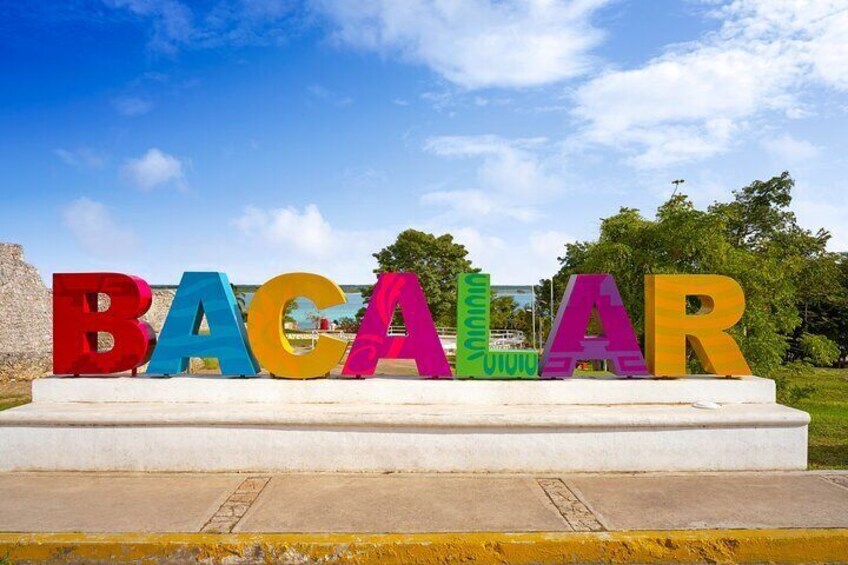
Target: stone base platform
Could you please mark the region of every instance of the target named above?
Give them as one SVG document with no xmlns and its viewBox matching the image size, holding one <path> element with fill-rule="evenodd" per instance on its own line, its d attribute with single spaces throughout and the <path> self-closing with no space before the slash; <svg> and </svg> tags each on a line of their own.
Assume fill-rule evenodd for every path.
<svg viewBox="0 0 848 565">
<path fill-rule="evenodd" d="M 329 379 L 305 381 L 265 378 L 184 377 L 169 378 L 50 378 L 34 381 L 33 403 L 0 413 L 0 470 L 173 471 L 317 471 L 506 472 L 512 473 L 641 471 L 789 470 L 806 468 L 808 414 L 775 403 L 774 381 L 753 377 L 738 378 L 690 377 L 675 379 L 573 379 L 558 381 L 447 381 L 384 377 L 361 380 Z"/>
</svg>

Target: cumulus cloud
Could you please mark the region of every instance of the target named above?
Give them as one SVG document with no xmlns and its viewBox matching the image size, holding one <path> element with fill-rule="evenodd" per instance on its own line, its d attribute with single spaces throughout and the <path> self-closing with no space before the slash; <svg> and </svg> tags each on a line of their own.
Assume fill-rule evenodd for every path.
<svg viewBox="0 0 848 565">
<path fill-rule="evenodd" d="M 468 89 L 491 87 L 526 87 L 554 83 L 585 73 L 591 66 L 590 50 L 601 42 L 602 33 L 591 24 L 591 17 L 610 0 L 454 0 L 449 2 L 428 0 L 366 0 L 358 2 L 343 0 L 316 0 L 316 7 L 337 26 L 334 37 L 340 43 L 383 53 L 399 53 L 402 58 L 425 65 L 449 81 Z"/>
<path fill-rule="evenodd" d="M 79 168 L 89 168 L 93 169 L 102 168 L 106 162 L 106 158 L 102 155 L 87 147 L 81 147 L 76 149 L 70 150 L 62 148 L 55 149 L 53 153 L 63 161 L 67 165 Z"/>
<path fill-rule="evenodd" d="M 62 211 L 62 219 L 64 225 L 79 244 L 87 253 L 100 258 L 112 258 L 125 256 L 128 250 L 136 248 L 139 244 L 139 240 L 130 228 L 122 225 L 114 219 L 111 211 L 104 204 L 87 198 L 83 197 L 69 203 Z"/>
<path fill-rule="evenodd" d="M 151 148 L 141 157 L 129 159 L 123 165 L 121 171 L 124 178 L 143 190 L 150 190 L 162 186 L 174 186 L 181 189 L 185 188 L 185 167 L 183 161 L 156 148 Z"/>
<path fill-rule="evenodd" d="M 262 280 L 282 272 L 303 271 L 318 272 L 340 283 L 366 283 L 374 280 L 372 270 L 376 265 L 372 253 L 391 242 L 396 234 L 391 228 L 353 231 L 334 228 L 315 204 L 309 204 L 301 209 L 291 206 L 264 210 L 254 206 L 248 206 L 231 222 L 240 237 L 238 258 L 232 261 L 234 271 L 242 272 L 252 280 Z"/>
<path fill-rule="evenodd" d="M 547 140 L 543 138 L 519 139 L 511 140 L 491 135 L 476 136 L 446 136 L 430 138 L 425 144 L 425 150 L 435 155 L 446 158 L 474 159 L 479 162 L 476 169 L 474 186 L 448 190 L 436 190 L 425 193 L 421 198 L 421 204 L 446 208 L 453 220 L 473 219 L 477 220 L 507 218 L 528 222 L 540 217 L 536 206 L 543 198 L 559 193 L 563 184 L 540 154 L 547 146 Z"/>
<path fill-rule="evenodd" d="M 451 233 L 454 237 L 455 241 L 465 246 L 474 265 L 492 276 L 492 285 L 530 284 L 542 278 L 547 278 L 558 271 L 560 266 L 557 258 L 564 255 L 566 243 L 575 241 L 574 237 L 568 233 L 556 230 L 535 230 L 525 231 L 510 237 L 505 237 L 501 234 L 495 235 L 470 227 L 449 227 L 437 224 L 421 225 L 421 229 L 435 233 Z"/>
<path fill-rule="evenodd" d="M 635 69 L 608 71 L 577 88 L 575 116 L 584 122 L 583 138 L 590 142 L 617 147 L 633 153 L 635 164 L 646 167 L 662 167 L 670 164 L 706 158 L 728 150 L 738 138 L 750 129 L 751 121 L 769 113 L 779 113 L 788 117 L 804 115 L 803 96 L 811 87 L 822 84 L 839 89 L 848 89 L 848 50 L 844 38 L 848 32 L 848 13 L 843 2 L 822 0 L 789 2 L 774 2 L 770 0 L 735 0 L 715 10 L 714 15 L 722 20 L 721 28 L 697 41 L 671 47 L 662 55 Z"/>
<path fill-rule="evenodd" d="M 329 223 L 324 219 L 316 205 L 310 204 L 301 211 L 294 207 L 265 210 L 250 206 L 245 208 L 243 214 L 234 221 L 235 226 L 246 235 L 257 236 L 266 242 L 295 250 L 305 254 L 327 255 L 338 242 Z"/>
</svg>

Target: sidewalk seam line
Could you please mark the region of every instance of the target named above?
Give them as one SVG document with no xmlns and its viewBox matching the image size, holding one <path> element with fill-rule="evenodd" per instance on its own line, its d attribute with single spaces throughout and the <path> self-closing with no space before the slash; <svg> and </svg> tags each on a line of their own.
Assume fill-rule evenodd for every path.
<svg viewBox="0 0 848 565">
<path fill-rule="evenodd" d="M 248 476 L 233 490 L 227 498 L 203 525 L 198 533 L 231 533 L 255 502 L 271 480 L 271 476 Z M 244 487 L 256 481 L 263 481 L 261 486 L 257 489 L 249 489 Z M 238 495 L 245 495 L 249 499 L 246 503 L 242 500 L 233 500 Z M 217 529 L 209 529 L 215 524 L 219 525 Z"/>
<path fill-rule="evenodd" d="M 607 531 L 606 526 L 599 520 L 594 511 L 590 508 L 584 502 L 565 481 L 556 477 L 544 478 L 537 478 L 536 481 L 548 497 L 551 502 L 574 532 L 580 532 Z M 549 486 L 560 485 L 565 491 L 569 495 L 577 502 L 578 512 L 585 511 L 591 518 L 594 523 L 587 525 L 582 523 L 589 520 L 580 520 L 580 516 L 574 517 L 569 516 L 568 509 L 561 504 L 558 504 L 553 495 L 546 487 L 545 483 L 549 483 Z M 593 525 L 597 525 L 598 529 L 593 529 Z"/>
</svg>

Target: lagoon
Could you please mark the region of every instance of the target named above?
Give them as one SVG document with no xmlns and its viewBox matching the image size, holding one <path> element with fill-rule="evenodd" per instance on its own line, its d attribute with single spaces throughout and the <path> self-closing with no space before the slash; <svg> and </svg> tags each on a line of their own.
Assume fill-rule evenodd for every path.
<svg viewBox="0 0 848 565">
<path fill-rule="evenodd" d="M 347 317 L 354 318 L 359 310 L 364 306 L 364 300 L 360 291 L 346 291 L 347 302 L 345 304 L 325 309 L 321 313 L 322 317 L 334 321 Z M 300 329 L 312 329 L 316 327 L 314 315 L 317 311 L 312 302 L 304 298 L 296 299 L 297 308 L 292 312 L 291 316 L 297 323 Z M 520 308 L 530 305 L 531 298 L 530 287 L 495 287 L 493 289 L 497 296 L 512 296 Z M 254 293 L 249 291 L 246 295 L 246 301 L 248 305 Z"/>
</svg>

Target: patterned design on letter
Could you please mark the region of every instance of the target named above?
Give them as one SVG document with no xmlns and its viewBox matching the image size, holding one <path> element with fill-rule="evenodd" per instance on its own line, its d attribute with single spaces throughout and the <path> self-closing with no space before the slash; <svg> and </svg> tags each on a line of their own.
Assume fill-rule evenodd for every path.
<svg viewBox="0 0 848 565">
<path fill-rule="evenodd" d="M 273 376 L 287 378 L 311 378 L 324 376 L 343 358 L 347 345 L 345 341 L 321 334 L 311 353 L 297 354 L 285 335 L 283 323 L 283 314 L 288 303 L 301 296 L 310 299 L 318 310 L 345 303 L 346 299 L 344 291 L 329 279 L 320 275 L 308 273 L 287 273 L 269 280 L 259 288 L 252 299 L 248 313 L 248 335 L 252 349 L 262 366 L 269 370 Z"/>
<path fill-rule="evenodd" d="M 115 273 L 84 273 L 78 274 L 53 274 L 53 354 L 54 374 L 80 375 L 109 374 L 133 369 L 145 363 L 156 341 L 155 334 L 149 325 L 138 320 L 149 308 L 152 301 L 152 291 L 145 281 L 137 277 Z M 113 347 L 107 351 L 98 351 L 97 332 L 106 332 L 113 336 Z M 107 311 L 98 312 L 98 294 L 106 294 L 110 299 L 110 305 Z"/>
<path fill-rule="evenodd" d="M 244 324 L 229 281 L 226 274 L 217 272 L 187 272 L 184 273 L 159 337 L 159 341 L 147 369 L 146 374 L 178 374 L 187 370 L 190 358 L 210 357 L 218 359 L 222 374 L 239 375 L 256 375 L 259 368 L 249 349 Z M 198 332 L 205 313 L 210 334 L 201 336 Z"/>
<path fill-rule="evenodd" d="M 546 343 L 542 361 L 542 378 L 571 377 L 579 360 L 609 360 L 613 374 L 621 376 L 641 376 L 649 375 L 627 312 L 622 301 L 613 277 L 608 274 L 571 275 L 551 332 Z M 595 307 L 604 332 L 601 336 L 587 336 L 586 332 Z"/>
<path fill-rule="evenodd" d="M 749 375 L 751 371 L 733 337 L 724 332 L 740 321 L 745 309 L 744 292 L 739 284 L 729 277 L 717 275 L 650 275 L 645 277 L 646 358 L 652 373 L 658 376 L 681 376 L 687 374 L 686 359 L 686 348 L 687 338 L 698 356 L 702 366 L 708 373 L 724 375 Z M 688 296 L 698 296 L 701 302 L 701 310 L 693 315 L 687 315 L 686 309 Z"/>
<path fill-rule="evenodd" d="M 358 333 L 352 346 L 342 374 L 346 376 L 368 376 L 373 374 L 379 359 L 415 359 L 420 376 L 430 377 L 451 377 L 451 372 L 416 273 L 380 273 Z M 387 332 L 396 307 L 400 308 L 406 330 L 406 336 L 388 336 Z"/>
<path fill-rule="evenodd" d="M 490 275 L 481 273 L 466 273 L 459 276 L 458 286 L 456 376 L 478 379 L 495 378 L 518 379 L 538 379 L 538 354 L 534 351 L 489 351 L 490 319 Z"/>
</svg>

